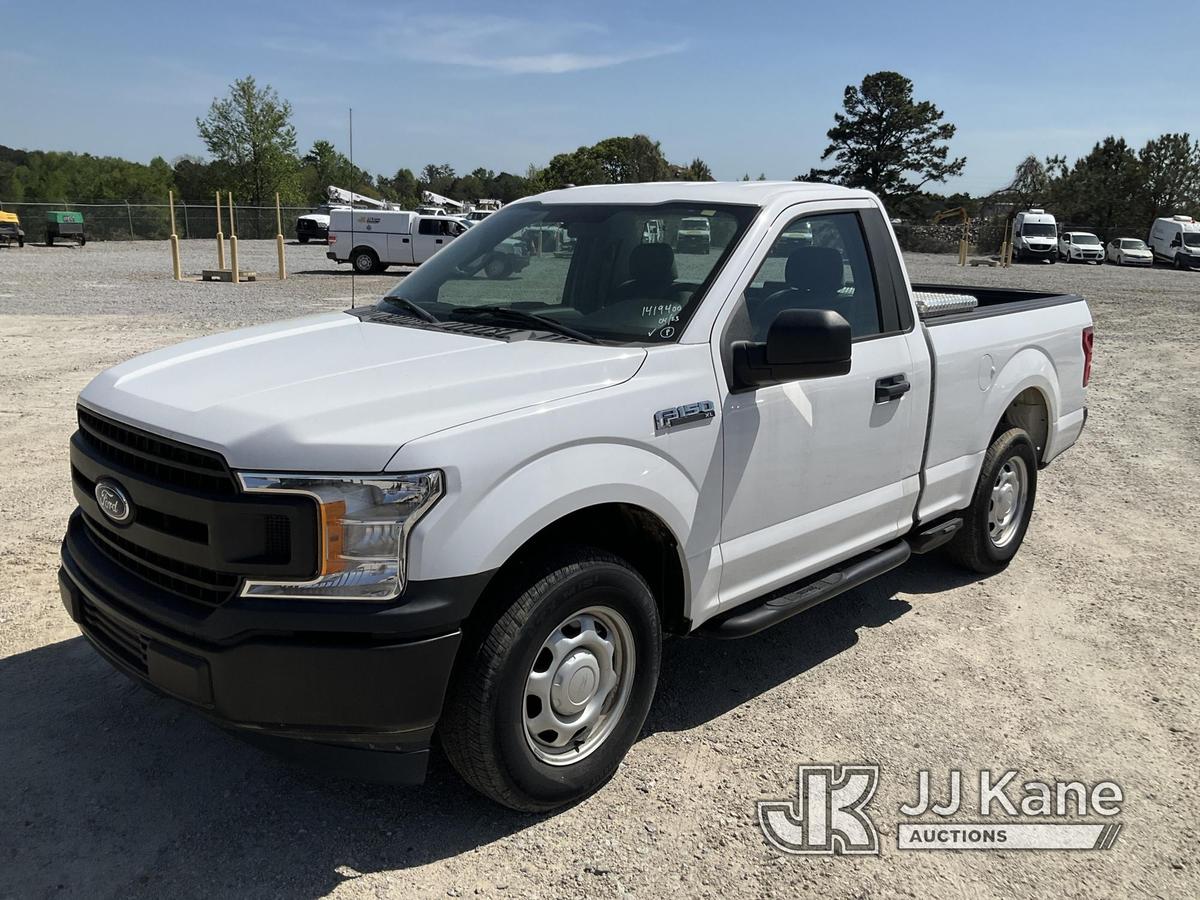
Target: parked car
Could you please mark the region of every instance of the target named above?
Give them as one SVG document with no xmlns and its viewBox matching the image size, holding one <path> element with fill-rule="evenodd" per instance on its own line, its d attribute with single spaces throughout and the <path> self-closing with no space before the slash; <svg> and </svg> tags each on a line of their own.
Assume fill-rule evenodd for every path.
<svg viewBox="0 0 1200 900">
<path fill-rule="evenodd" d="M 1058 236 L 1058 253 L 1060 258 L 1068 262 L 1084 262 L 1098 265 L 1102 263 L 1105 255 L 1104 248 L 1098 237 L 1092 233 L 1084 232 L 1065 232 Z"/>
<path fill-rule="evenodd" d="M 462 222 L 447 216 L 428 216 L 406 211 L 333 209 L 328 236 L 330 249 L 325 256 L 339 263 L 350 262 L 358 273 L 367 274 L 384 272 L 389 265 L 420 265 L 468 229 Z"/>
<path fill-rule="evenodd" d="M 1200 224 L 1188 216 L 1177 215 L 1169 218 L 1157 218 L 1152 225 L 1149 242 L 1154 258 L 1173 265 L 1177 268 L 1186 269 L 1200 268 Z"/>
<path fill-rule="evenodd" d="M 75 211 L 51 211 L 46 213 L 45 236 L 46 246 L 52 246 L 57 238 L 67 238 L 74 241 L 80 246 L 84 246 L 86 242 L 86 235 L 84 229 L 84 219 L 83 214 Z"/>
<path fill-rule="evenodd" d="M 1153 255 L 1146 243 L 1139 239 L 1133 238 L 1119 238 L 1111 241 L 1107 244 L 1106 256 L 1107 260 L 1118 265 L 1153 266 Z"/>
<path fill-rule="evenodd" d="M 332 207 L 325 204 L 312 213 L 298 216 L 296 222 L 296 235 L 299 243 L 305 244 L 311 241 L 318 241 L 327 242 L 328 238 Z"/>
<path fill-rule="evenodd" d="M 685 217 L 679 223 L 676 238 L 675 250 L 680 253 L 694 253 L 709 254 L 711 249 L 711 227 L 709 219 L 703 216 Z"/>
<path fill-rule="evenodd" d="M 1041 209 L 1033 209 L 1026 211 L 1018 212 L 1013 222 L 1012 251 L 1013 261 L 1032 260 L 1047 260 L 1054 263 L 1058 254 L 1057 224 L 1054 216 Z"/>
<path fill-rule="evenodd" d="M 25 242 L 25 233 L 21 227 L 19 217 L 14 213 L 0 210 L 0 242 L 7 246 L 16 243 L 19 247 L 23 247 Z"/>
<path fill-rule="evenodd" d="M 435 254 L 376 305 L 255 327 L 155 351 L 104 371 L 81 392 L 69 459 L 76 508 L 66 528 L 59 579 L 63 604 L 94 648 L 120 670 L 242 735 L 337 772 L 420 781 L 435 735 L 456 770 L 480 792 L 514 809 L 547 810 L 577 801 L 606 783 L 639 735 L 656 691 L 664 634 L 737 638 L 759 632 L 940 546 L 974 573 L 998 573 L 1013 559 L 1026 535 L 1044 468 L 1075 443 L 1085 424 L 1093 335 L 1088 306 L 1074 294 L 910 284 L 882 203 L 868 192 L 817 183 L 696 183 L 581 186 L 517 201 Z M 568 230 L 577 248 L 569 260 L 537 259 L 541 271 L 512 294 L 463 271 L 507 241 L 545 223 Z M 703 217 L 729 239 L 678 281 L 670 244 L 640 242 L 646 221 Z M 812 230 L 821 240 L 780 260 L 770 250 L 782 236 Z"/>
</svg>

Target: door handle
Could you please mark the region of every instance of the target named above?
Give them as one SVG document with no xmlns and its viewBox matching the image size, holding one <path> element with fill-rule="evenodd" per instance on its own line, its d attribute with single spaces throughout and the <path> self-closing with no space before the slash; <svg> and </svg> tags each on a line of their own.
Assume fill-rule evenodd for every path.
<svg viewBox="0 0 1200 900">
<path fill-rule="evenodd" d="M 887 403 L 900 398 L 912 388 L 904 373 L 878 379 L 875 384 L 875 404 Z"/>
</svg>

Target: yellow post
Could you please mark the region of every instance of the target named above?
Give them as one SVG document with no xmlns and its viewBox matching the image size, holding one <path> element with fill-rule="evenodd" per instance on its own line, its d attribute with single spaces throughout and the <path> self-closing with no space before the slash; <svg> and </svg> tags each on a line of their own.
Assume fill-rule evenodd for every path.
<svg viewBox="0 0 1200 900">
<path fill-rule="evenodd" d="M 176 222 L 173 201 L 173 191 L 169 191 L 169 203 L 171 227 L 170 242 L 171 254 L 174 280 L 178 281 L 182 280 L 179 241 L 176 231 Z"/>
<path fill-rule="evenodd" d="M 230 233 L 230 254 L 232 282 L 237 284 L 240 279 L 239 273 L 237 240 L 234 208 L 231 191 L 227 193 L 229 215 Z"/>
<path fill-rule="evenodd" d="M 225 264 L 224 235 L 222 231 L 221 220 L 220 191 L 216 191 L 216 233 L 218 269 L 225 269 Z"/>
<path fill-rule="evenodd" d="M 277 230 L 277 234 L 276 238 L 279 276 L 279 280 L 286 280 L 284 240 L 282 233 L 280 198 L 279 193 L 276 191 Z"/>
</svg>

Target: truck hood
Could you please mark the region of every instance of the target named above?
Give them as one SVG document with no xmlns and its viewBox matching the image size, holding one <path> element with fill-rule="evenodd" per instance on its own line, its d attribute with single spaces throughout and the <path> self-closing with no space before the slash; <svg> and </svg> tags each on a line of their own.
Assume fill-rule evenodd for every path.
<svg viewBox="0 0 1200 900">
<path fill-rule="evenodd" d="M 512 342 L 403 326 L 363 322 L 345 313 L 330 313 L 201 338 L 132 359 L 100 374 L 80 394 L 81 403 L 97 412 L 162 435 L 222 453 L 232 468 L 296 471 L 381 472 L 401 446 L 414 439 L 475 420 L 619 384 L 633 376 L 645 358 L 644 349 L 527 339 Z"/>
</svg>

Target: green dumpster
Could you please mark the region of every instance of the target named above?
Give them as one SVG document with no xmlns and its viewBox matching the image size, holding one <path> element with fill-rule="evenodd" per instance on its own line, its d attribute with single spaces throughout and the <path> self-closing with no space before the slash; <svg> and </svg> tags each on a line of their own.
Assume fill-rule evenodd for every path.
<svg viewBox="0 0 1200 900">
<path fill-rule="evenodd" d="M 86 243 L 86 236 L 84 230 L 84 221 L 82 213 L 73 211 L 51 211 L 46 213 L 46 246 L 52 246 L 56 238 L 64 238 L 73 240 L 82 246 Z"/>
</svg>

